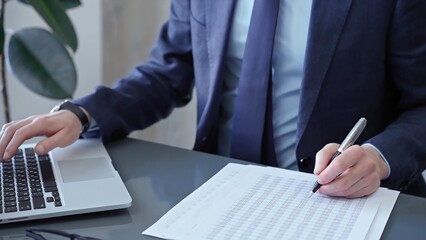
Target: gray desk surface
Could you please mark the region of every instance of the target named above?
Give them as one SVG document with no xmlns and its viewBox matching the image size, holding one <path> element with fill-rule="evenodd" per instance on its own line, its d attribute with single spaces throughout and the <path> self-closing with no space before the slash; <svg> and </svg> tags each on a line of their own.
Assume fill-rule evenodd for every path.
<svg viewBox="0 0 426 240">
<path fill-rule="evenodd" d="M 106 239 L 156 239 L 141 234 L 141 232 L 151 225 L 176 204 L 212 176 L 229 162 L 239 162 L 233 160 L 208 154 L 185 150 L 153 143 L 131 139 L 123 139 L 106 145 L 116 168 L 122 177 L 133 199 L 133 205 L 127 209 L 42 220 L 0 225 L 0 240 L 20 238 L 24 236 L 24 229 L 29 226 L 43 228 L 60 229 L 85 235 Z M 382 236 L 382 239 L 426 239 L 426 199 L 403 194 L 401 194 L 398 199 Z"/>
</svg>

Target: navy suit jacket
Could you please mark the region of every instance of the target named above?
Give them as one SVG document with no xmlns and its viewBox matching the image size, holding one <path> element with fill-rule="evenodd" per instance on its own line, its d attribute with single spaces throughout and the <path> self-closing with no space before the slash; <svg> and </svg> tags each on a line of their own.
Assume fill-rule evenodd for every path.
<svg viewBox="0 0 426 240">
<path fill-rule="evenodd" d="M 369 121 L 357 144 L 369 142 L 381 150 L 391 166 L 392 171 L 390 177 L 382 182 L 382 186 L 420 195 L 425 195 L 426 189 L 421 173 L 426 164 L 426 33 L 426 0 L 320 0 L 313 3 L 309 30 L 298 120 L 296 153 L 300 171 L 313 172 L 315 153 L 328 143 L 341 141 L 360 117 L 364 117 Z M 74 101 L 88 110 L 100 127 L 100 135 L 105 141 L 126 136 L 135 129 L 142 129 L 169 115 L 174 108 L 182 106 L 190 101 L 194 84 L 197 92 L 197 110 L 198 124 L 194 149 L 212 153 L 216 152 L 218 118 L 222 87 L 222 71 L 235 0 L 173 0 L 170 17 L 163 27 L 147 62 L 135 68 L 129 76 L 119 81 L 111 88 L 99 86 L 93 94 Z"/>
</svg>

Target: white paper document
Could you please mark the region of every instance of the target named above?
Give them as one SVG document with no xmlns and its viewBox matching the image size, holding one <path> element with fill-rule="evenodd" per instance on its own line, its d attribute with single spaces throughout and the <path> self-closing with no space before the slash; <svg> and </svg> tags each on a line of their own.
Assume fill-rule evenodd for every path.
<svg viewBox="0 0 426 240">
<path fill-rule="evenodd" d="M 214 176 L 174 207 L 152 226 L 143 232 L 144 234 L 166 239 L 266 239 L 339 239 L 379 239 L 399 192 L 381 188 L 375 193 L 367 197 L 355 199 L 334 198 L 325 196 L 318 193 L 307 198 L 316 179 L 314 175 L 277 168 L 236 164 L 229 164 Z"/>
</svg>

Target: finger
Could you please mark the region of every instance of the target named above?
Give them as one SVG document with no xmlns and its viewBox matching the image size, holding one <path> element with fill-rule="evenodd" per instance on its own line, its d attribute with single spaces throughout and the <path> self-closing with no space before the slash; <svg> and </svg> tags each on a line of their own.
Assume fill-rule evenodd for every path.
<svg viewBox="0 0 426 240">
<path fill-rule="evenodd" d="M 14 121 L 4 124 L 0 132 L 0 145 L 4 145 L 7 146 L 8 140 L 9 142 L 11 138 L 16 130 L 27 124 L 31 122 L 31 119 L 29 118 L 26 119 L 18 121 Z"/>
<path fill-rule="evenodd" d="M 375 186 L 378 181 L 378 178 L 374 178 L 373 174 L 368 175 L 370 176 L 359 178 L 355 182 L 353 178 L 349 178 L 346 176 L 342 178 L 341 176 L 330 184 L 324 185 L 318 190 L 323 194 L 330 196 L 335 196 L 352 198 L 365 196 L 368 190 L 373 188 L 368 186 L 372 185 Z M 346 173 L 345 171 L 345 175 L 349 175 Z"/>
<path fill-rule="evenodd" d="M 357 176 L 363 175 L 361 179 L 358 182 L 354 183 L 349 192 L 347 192 L 346 197 L 353 198 L 358 197 L 362 197 L 370 194 L 376 191 L 380 185 L 380 174 L 377 170 L 377 163 L 365 152 L 366 156 L 354 167 L 353 174 Z"/>
<path fill-rule="evenodd" d="M 332 157 L 337 150 L 339 146 L 338 144 L 334 143 L 330 143 L 325 146 L 316 154 L 315 161 L 314 174 L 318 175 L 326 168 Z"/>
<path fill-rule="evenodd" d="M 354 158 L 355 164 L 348 169 L 335 179 L 328 184 L 322 186 L 320 190 L 323 194 L 335 196 L 346 196 L 344 197 L 353 196 L 360 196 L 360 194 L 367 194 L 366 190 L 373 190 L 380 185 L 380 178 L 379 173 L 375 170 L 377 169 L 376 162 L 365 152 L 363 148 L 359 147 L 355 147 L 351 149 L 350 156 Z M 364 188 L 369 185 L 373 185 L 373 188 L 367 188 L 362 191 L 360 190 Z M 356 195 L 355 192 L 359 192 Z"/>
<path fill-rule="evenodd" d="M 68 111 L 60 111 L 55 113 L 36 116 L 29 118 L 29 122 L 16 130 L 11 136 L 11 138 L 5 149 L 5 155 L 9 157 L 11 153 L 15 153 L 18 147 L 27 139 L 37 136 L 47 136 L 48 138 L 62 131 L 62 135 L 65 140 L 61 140 L 57 138 L 52 138 L 56 141 L 54 142 L 47 141 L 47 148 L 42 144 L 40 144 L 36 151 L 45 153 L 57 146 L 65 146 L 67 142 L 73 142 L 72 139 L 76 140 L 80 134 L 81 124 L 76 116 L 72 113 Z"/>
<path fill-rule="evenodd" d="M 4 160 L 5 159 L 9 159 L 13 153 L 15 153 L 17 149 L 9 148 L 8 150 L 7 148 L 15 134 L 17 130 L 27 125 L 32 122 L 31 118 L 28 118 L 20 121 L 9 122 L 11 123 L 5 124 L 2 128 L 1 132 L 0 145 L 0 156 L 2 156 Z"/>
<path fill-rule="evenodd" d="M 350 168 L 356 165 L 365 155 L 364 149 L 357 145 L 355 145 L 350 147 L 332 161 L 318 176 L 318 182 L 322 184 L 327 184 L 334 180 L 337 177 Z"/>
<path fill-rule="evenodd" d="M 361 180 L 365 180 L 368 176 L 372 176 L 376 175 L 374 163 L 371 162 L 371 159 L 366 158 L 362 158 L 354 165 L 348 169 L 335 179 L 328 184 L 323 187 L 329 189 L 328 193 L 336 192 L 340 191 L 344 191 L 346 196 L 354 192 L 359 190 L 363 186 L 359 186 L 360 183 L 362 183 Z"/>
<path fill-rule="evenodd" d="M 349 169 L 348 171 L 342 174 L 338 177 L 329 183 L 327 184 L 323 184 L 319 190 L 323 194 L 331 196 L 345 196 L 359 190 L 362 186 L 357 187 L 354 185 L 358 184 L 361 179 L 361 177 L 357 178 L 349 175 L 351 175 Z M 351 189 L 355 187 L 356 188 L 352 190 Z"/>
<path fill-rule="evenodd" d="M 365 186 L 360 188 L 356 191 L 351 192 L 353 193 L 349 193 L 344 197 L 351 198 L 357 198 L 366 196 L 370 195 L 376 191 L 380 186 L 380 181 L 377 177 L 377 179 L 373 176 L 372 175 L 370 179 L 367 178 L 363 179 L 363 183 L 365 181 L 366 184 L 364 185 L 361 183 L 360 182 L 360 186 Z"/>
<path fill-rule="evenodd" d="M 63 126 L 65 125 L 55 119 L 52 115 L 45 114 L 45 115 L 34 116 L 30 118 L 27 124 L 17 129 L 12 136 L 5 150 L 5 155 L 10 155 L 14 153 L 18 148 L 21 145 L 28 139 L 38 136 L 49 136 L 60 130 Z"/>
<path fill-rule="evenodd" d="M 35 118 L 29 123 L 17 129 L 11 137 L 10 141 L 6 147 L 4 154 L 4 157 L 10 157 L 15 153 L 19 146 L 23 144 L 25 140 L 32 138 L 32 137 L 44 135 L 48 130 L 47 127 L 52 125 L 46 123 L 42 123 L 44 122 Z"/>
<path fill-rule="evenodd" d="M 380 180 L 377 175 L 372 174 L 367 177 L 363 178 L 355 185 L 351 189 L 351 190 L 346 193 L 345 197 L 350 198 L 357 198 L 367 196 L 375 192 L 380 186 Z"/>
</svg>

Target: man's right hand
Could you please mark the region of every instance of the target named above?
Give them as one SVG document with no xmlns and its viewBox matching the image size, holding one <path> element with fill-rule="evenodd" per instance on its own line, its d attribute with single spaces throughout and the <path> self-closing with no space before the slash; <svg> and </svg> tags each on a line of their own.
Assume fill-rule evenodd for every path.
<svg viewBox="0 0 426 240">
<path fill-rule="evenodd" d="M 45 136 L 46 138 L 37 143 L 35 149 L 36 153 L 41 154 L 45 154 L 57 147 L 65 147 L 75 142 L 79 138 L 82 125 L 77 116 L 73 113 L 67 110 L 62 110 L 52 113 L 32 116 L 25 119 L 11 122 L 4 125 L 3 126 L 0 133 L 0 161 L 10 159 L 16 152 L 19 146 L 24 143 L 25 140 L 38 136 Z"/>
</svg>

